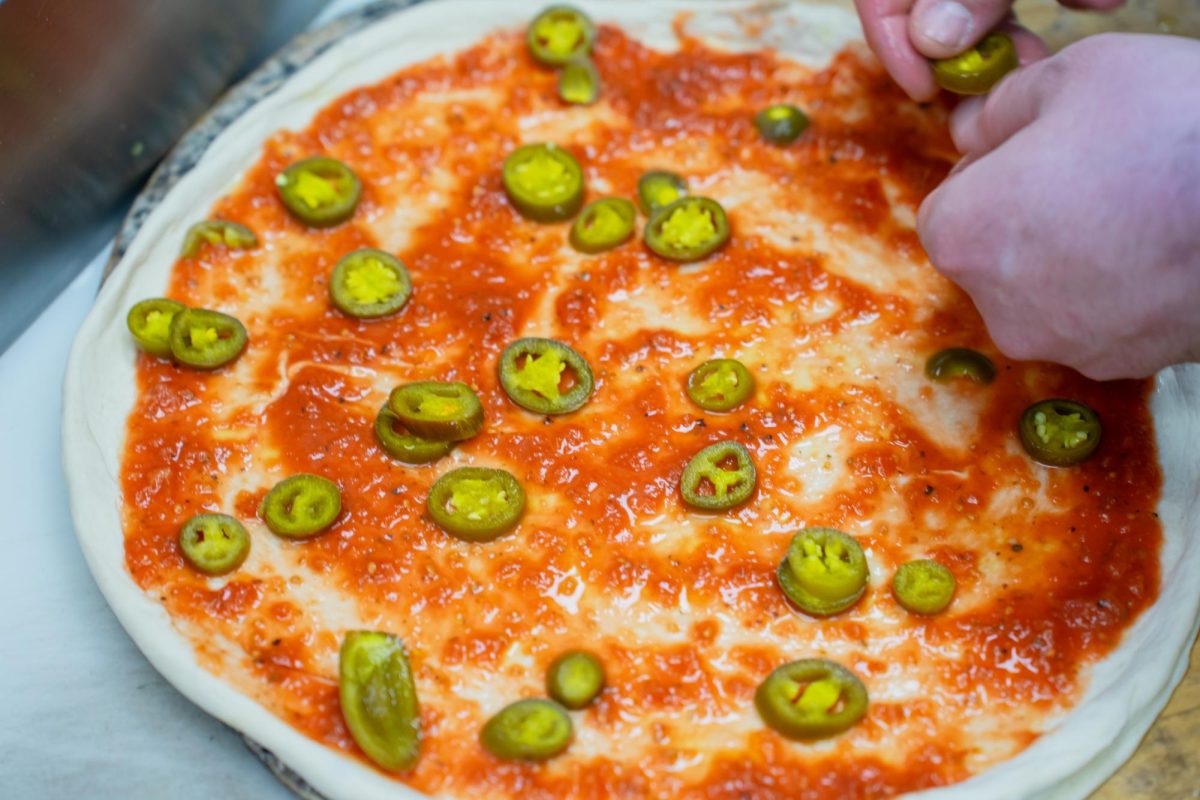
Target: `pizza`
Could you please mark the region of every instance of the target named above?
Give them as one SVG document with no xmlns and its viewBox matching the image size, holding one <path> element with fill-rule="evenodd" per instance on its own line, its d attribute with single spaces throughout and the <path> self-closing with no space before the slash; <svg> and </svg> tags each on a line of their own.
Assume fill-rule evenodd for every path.
<svg viewBox="0 0 1200 800">
<path fill-rule="evenodd" d="M 1130 663 L 1130 651 L 1170 591 L 1194 607 L 1197 591 L 1169 578 L 1195 554 L 1177 539 L 1186 524 L 1171 481 L 1189 479 L 1173 448 L 1195 439 L 1182 400 L 1196 376 L 1099 384 L 1052 364 L 1011 362 L 995 349 L 968 298 L 929 266 L 914 230 L 916 208 L 955 163 L 943 103 L 921 108 L 904 99 L 861 43 L 852 12 L 825 6 L 716 3 L 697 11 L 669 1 L 551 8 L 441 0 L 398 13 L 337 46 L 225 133 L 150 218 L 81 332 L 67 383 L 68 471 L 83 548 L 114 609 L 154 664 L 202 706 L 264 743 L 328 797 L 877 798 L 954 785 L 974 797 L 1078 796 L 1096 783 L 1160 708 L 1190 623 L 1157 636 L 1161 664 Z M 1141 699 L 1131 704 L 1088 694 L 1116 682 Z M 1162 424 L 1177 425 L 1179 443 L 1164 442 Z"/>
</svg>

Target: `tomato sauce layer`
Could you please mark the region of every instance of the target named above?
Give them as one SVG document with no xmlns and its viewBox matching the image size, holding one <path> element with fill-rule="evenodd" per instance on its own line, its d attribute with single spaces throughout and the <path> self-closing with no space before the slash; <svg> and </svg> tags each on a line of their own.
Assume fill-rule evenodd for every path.
<svg viewBox="0 0 1200 800">
<path fill-rule="evenodd" d="M 602 27 L 593 55 L 604 85 L 601 102 L 583 109 L 557 100 L 556 73 L 531 61 L 518 34 L 499 33 L 454 57 L 420 64 L 334 101 L 305 130 L 275 134 L 237 188 L 210 213 L 254 228 L 263 244 L 251 252 L 212 248 L 175 264 L 167 296 L 239 316 L 250 332 L 249 348 L 233 366 L 204 374 L 141 355 L 138 403 L 129 421 L 123 468 L 127 565 L 136 582 L 163 603 L 204 664 L 310 737 L 368 763 L 348 735 L 337 700 L 337 647 L 347 629 L 380 629 L 400 636 L 411 654 L 423 711 L 423 755 L 414 770 L 394 777 L 425 792 L 464 797 L 876 798 L 962 780 L 1019 752 L 1081 698 L 1090 666 L 1110 651 L 1159 590 L 1159 478 L 1146 382 L 1093 383 L 1061 367 L 1008 361 L 994 349 L 970 300 L 928 266 L 913 229 L 916 207 L 954 163 L 943 108 L 911 105 L 862 49 L 851 48 L 816 70 L 769 52 L 723 53 L 685 36 L 678 52 L 652 51 L 614 27 Z M 705 263 L 683 267 L 657 259 L 639 239 L 594 257 L 570 250 L 566 224 L 540 225 L 521 218 L 505 199 L 499 165 L 517 145 L 554 140 L 582 163 L 589 196 L 634 196 L 640 174 L 670 168 L 728 209 L 733 239 Z M 603 659 L 610 685 L 590 709 L 573 714 L 577 737 L 568 753 L 544 765 L 500 763 L 477 743 L 482 722 L 507 702 L 544 693 L 544 669 L 562 650 L 590 648 Z M 835 741 L 791 743 L 764 726 L 753 709 L 753 690 L 776 665 L 815 655 L 838 661 L 862 677 L 872 697 L 867 719 Z M 434 465 L 413 468 L 390 460 L 373 439 L 373 418 L 395 384 L 429 379 L 466 381 L 487 409 L 485 430 Z M 794 532 L 809 525 L 835 526 L 859 538 L 872 571 L 865 599 L 834 619 L 808 618 L 787 603 L 773 576 Z M 441 531 L 425 513 L 426 492 L 437 477 L 464 463 L 505 468 L 523 482 L 530 508 L 516 531 L 490 544 L 464 544 Z M 566 341 L 592 364 L 597 386 L 589 405 L 565 417 L 540 417 L 514 406 L 497 382 L 499 351 L 522 335 Z M 291 162 L 319 153 L 342 159 L 363 179 L 363 200 L 351 221 L 329 230 L 307 229 L 286 214 L 273 179 Z M 328 276 L 340 256 L 365 245 L 392 251 L 411 271 L 414 297 L 398 315 L 357 322 L 329 304 Z M 1046 397 L 1068 397 L 1097 409 L 1105 429 L 1097 455 L 1077 468 L 1049 469 L 1030 462 L 1015 435 L 1021 411 Z M 274 483 L 300 471 L 321 474 L 341 486 L 344 511 L 330 531 L 304 543 L 275 539 L 258 520 L 259 502 Z M 677 483 L 690 456 L 725 438 L 747 446 L 759 471 L 756 493 L 744 507 L 717 515 L 684 508 Z M 208 580 L 187 568 L 176 542 L 183 521 L 202 510 L 234 514 L 250 528 L 253 552 L 241 571 Z M 959 592 L 947 613 L 927 618 L 905 613 L 888 590 L 897 565 L 916 557 L 936 558 L 955 573 Z M 754 398 L 729 414 L 702 412 L 685 395 L 687 372 L 714 356 L 741 359 L 758 382 Z M 997 362 L 996 382 L 932 384 L 922 374 L 926 357 L 947 346 L 975 347 Z M 753 127 L 754 112 L 775 101 L 802 106 L 813 124 L 792 146 L 769 145 Z"/>
</svg>

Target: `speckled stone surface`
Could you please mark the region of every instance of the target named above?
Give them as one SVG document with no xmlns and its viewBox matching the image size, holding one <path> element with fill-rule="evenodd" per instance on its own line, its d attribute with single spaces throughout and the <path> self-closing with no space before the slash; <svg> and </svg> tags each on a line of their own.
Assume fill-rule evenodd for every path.
<svg viewBox="0 0 1200 800">
<path fill-rule="evenodd" d="M 341 39 L 393 13 L 426 0 L 378 0 L 297 38 L 241 83 L 232 89 L 185 135 L 158 168 L 134 204 L 115 241 L 105 275 L 116 265 L 146 218 L 171 188 L 197 164 L 217 136 L 231 123 L 260 100 L 274 92 L 285 80 Z M 1200 644 L 1192 650 L 1191 669 L 1133 757 L 1093 795 L 1092 800 L 1200 800 Z M 1018 0 L 1015 7 L 1021 22 L 1044 38 L 1053 49 L 1059 49 L 1084 36 L 1105 31 L 1160 33 L 1200 37 L 1200 0 L 1131 0 L 1122 10 L 1104 15 L 1064 10 L 1052 0 Z M 247 746 L 279 780 L 302 800 L 326 800 L 269 750 L 246 738 Z"/>
</svg>

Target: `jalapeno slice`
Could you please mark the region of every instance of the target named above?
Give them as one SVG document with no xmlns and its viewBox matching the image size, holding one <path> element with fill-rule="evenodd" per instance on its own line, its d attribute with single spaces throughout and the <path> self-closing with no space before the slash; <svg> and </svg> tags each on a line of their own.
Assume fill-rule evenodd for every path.
<svg viewBox="0 0 1200 800">
<path fill-rule="evenodd" d="M 1076 465 L 1090 457 L 1099 445 L 1102 431 L 1100 419 L 1094 410 L 1080 403 L 1062 399 L 1049 399 L 1030 406 L 1022 415 L 1019 426 L 1020 439 L 1027 453 L 1038 462 L 1046 465 L 1063 467 Z"/>
<path fill-rule="evenodd" d="M 171 323 L 175 316 L 187 308 L 182 303 L 164 298 L 153 298 L 137 302 L 127 314 L 127 326 L 137 346 L 143 351 L 155 356 L 164 358 L 171 356 L 170 333 Z"/>
<path fill-rule="evenodd" d="M 958 94 L 975 95 L 986 93 L 1008 73 L 1017 68 L 1019 63 L 1016 47 L 1008 34 L 993 32 L 984 37 L 976 46 L 956 56 L 932 61 L 931 66 L 936 82 L 943 88 Z"/>
<path fill-rule="evenodd" d="M 575 60 L 565 65 L 560 73 L 558 85 L 558 92 L 560 99 L 567 103 L 581 105 L 589 105 L 594 103 L 598 100 L 601 89 L 601 82 L 599 74 L 594 65 L 589 59 L 584 58 Z"/>
<path fill-rule="evenodd" d="M 573 737 L 573 724 L 567 711 L 554 701 L 542 699 L 527 699 L 510 704 L 493 716 L 483 727 L 480 738 L 483 747 L 495 757 L 506 760 L 543 761 L 565 752 Z"/>
<path fill-rule="evenodd" d="M 293 163 L 277 176 L 275 182 L 280 197 L 287 210 L 298 220 L 308 226 L 317 228 L 332 227 L 348 220 L 354 213 L 361 197 L 362 185 L 356 174 L 345 163 L 329 157 L 317 156 Z"/>
<path fill-rule="evenodd" d="M 431 463 L 448 454 L 454 447 L 454 441 L 439 441 L 422 438 L 407 431 L 403 432 L 397 431 L 398 426 L 403 427 L 403 423 L 387 403 L 380 410 L 375 420 L 374 431 L 380 446 L 391 456 L 405 463 L 417 465 Z"/>
<path fill-rule="evenodd" d="M 937 614 L 947 608 L 952 600 L 956 589 L 956 582 L 953 574 L 947 567 L 933 560 L 923 559 L 907 562 L 899 567 L 893 578 L 892 585 L 893 594 L 901 606 L 914 614 L 929 615 Z"/>
<path fill-rule="evenodd" d="M 400 639 L 387 633 L 367 631 L 351 631 L 346 634 L 339 652 L 339 696 L 342 715 L 355 742 L 372 761 L 389 771 L 405 771 L 414 765 L 420 753 L 421 721 L 417 691 L 411 667 Z"/>
<path fill-rule="evenodd" d="M 656 211 L 679 200 L 687 195 L 688 189 L 685 179 L 674 173 L 666 171 L 653 171 L 644 174 L 638 179 L 637 190 L 639 204 L 644 214 L 651 215 Z"/>
<path fill-rule="evenodd" d="M 546 676 L 547 694 L 562 705 L 571 710 L 579 710 L 589 705 L 602 692 L 606 679 L 604 669 L 599 659 L 592 653 L 581 650 L 572 650 L 559 655 L 549 666 Z"/>
<path fill-rule="evenodd" d="M 966 377 L 981 385 L 987 385 L 993 382 L 996 372 L 993 362 L 986 356 L 974 350 L 956 347 L 942 350 L 929 357 L 926 363 L 925 371 L 928 378 L 943 383 L 960 377 Z"/>
<path fill-rule="evenodd" d="M 259 243 L 256 235 L 250 228 L 238 223 L 216 219 L 200 221 L 191 226 L 187 232 L 181 251 L 182 258 L 192 258 L 199 254 L 204 245 L 224 246 L 230 249 L 251 249 L 257 247 Z"/>
<path fill-rule="evenodd" d="M 645 226 L 644 235 L 645 244 L 654 252 L 667 259 L 679 262 L 694 262 L 705 258 L 716 251 L 728 241 L 730 234 L 729 221 L 721 205 L 712 199 L 700 197 L 685 197 L 655 211 Z"/>
<path fill-rule="evenodd" d="M 741 362 L 734 359 L 714 359 L 702 363 L 689 373 L 687 381 L 687 395 L 696 405 L 707 411 L 729 411 L 740 405 L 750 398 L 755 388 L 755 382 L 750 372 Z"/>
<path fill-rule="evenodd" d="M 829 616 L 845 610 L 855 604 L 865 591 L 869 576 L 869 571 L 864 552 L 855 539 L 840 531 L 819 527 L 802 530 L 794 536 L 786 556 L 777 570 L 777 580 L 788 599 L 806 613 L 816 616 Z"/>
<path fill-rule="evenodd" d="M 562 221 L 574 216 L 582 206 L 585 190 L 583 171 L 577 160 L 568 152 L 552 143 L 527 145 L 519 148 L 509 155 L 502 168 L 502 179 L 508 197 L 515 208 L 524 216 L 535 221 L 545 223 Z"/>
<path fill-rule="evenodd" d="M 356 318 L 369 319 L 382 317 L 399 311 L 407 302 L 411 294 L 412 286 L 408 271 L 400 260 L 385 252 L 370 248 L 363 248 L 350 253 L 338 261 L 331 275 L 329 289 L 331 301 L 343 313 Z"/>
<path fill-rule="evenodd" d="M 210 513 L 193 516 L 187 521 L 181 530 L 178 541 L 183 557 L 195 569 L 207 575 L 218 576 L 234 571 L 244 563 L 250 550 L 250 540 L 247 530 L 237 519 L 224 514 Z"/>
<path fill-rule="evenodd" d="M 761 135 L 767 142 L 777 145 L 788 145 L 795 141 L 808 127 L 809 119 L 803 111 L 794 105 L 786 104 L 774 104 L 759 111 L 754 118 L 755 125 Z"/>
<path fill-rule="evenodd" d="M 588 55 L 591 51 L 596 35 L 596 29 L 589 17 L 580 10 L 564 5 L 547 7 L 536 17 L 527 30 L 527 45 L 533 58 L 544 65 L 559 66 Z"/>
<path fill-rule="evenodd" d="M 854 673 L 838 664 L 824 659 L 812 658 L 787 663 L 774 670 L 758 688 L 755 695 L 755 704 L 760 716 L 767 725 L 785 737 L 798 740 L 811 740 L 833 737 L 851 728 L 867 714 L 869 700 L 866 687 Z"/>
<path fill-rule="evenodd" d="M 391 410 L 411 433 L 422 438 L 442 442 L 462 441 L 477 435 L 482 429 L 484 422 L 483 408 L 475 391 L 468 385 L 458 382 L 423 381 L 401 385 L 391 392 L 388 403 Z"/>
<path fill-rule="evenodd" d="M 214 369 L 229 363 L 236 359 L 245 348 L 248 338 L 247 331 L 240 321 L 231 316 L 211 310 L 187 308 L 175 314 L 170 323 L 168 339 L 171 355 L 178 363 L 198 369 Z"/>
<path fill-rule="evenodd" d="M 501 354 L 498 369 L 501 386 L 514 403 L 532 412 L 551 415 L 570 413 L 582 407 L 590 397 L 594 386 L 593 374 L 587 362 L 578 352 L 558 341 L 541 338 L 524 338 L 512 342 Z"/>
<path fill-rule="evenodd" d="M 724 510 L 733 508 L 743 503 L 751 496 L 756 484 L 756 471 L 749 452 L 745 447 L 735 441 L 722 441 L 704 448 L 689 461 L 682 474 L 680 488 L 683 499 L 688 505 L 701 510 Z"/>
<path fill-rule="evenodd" d="M 267 527 L 277 535 L 291 539 L 303 539 L 319 534 L 331 526 L 341 511 L 341 495 L 337 485 L 324 477 L 302 473 L 288 478 L 275 485 L 262 501 L 260 513 Z"/>
<path fill-rule="evenodd" d="M 636 211 L 632 202 L 623 198 L 609 197 L 594 201 L 586 206 L 572 224 L 569 240 L 574 249 L 587 254 L 595 254 L 612 249 L 628 241 L 634 234 L 636 218 Z"/>
<path fill-rule="evenodd" d="M 492 541 L 516 526 L 525 508 L 525 493 L 516 478 L 505 470 L 477 467 L 462 467 L 444 474 L 432 486 L 427 499 L 427 507 L 431 517 L 439 526 L 452 535 L 470 542 L 485 542 Z"/>
</svg>

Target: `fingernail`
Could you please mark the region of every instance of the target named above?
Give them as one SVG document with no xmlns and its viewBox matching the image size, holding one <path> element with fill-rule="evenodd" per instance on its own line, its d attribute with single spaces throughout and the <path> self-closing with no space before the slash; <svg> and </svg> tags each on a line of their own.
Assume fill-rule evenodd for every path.
<svg viewBox="0 0 1200 800">
<path fill-rule="evenodd" d="M 969 11 L 960 3 L 949 0 L 943 0 L 933 4 L 923 12 L 918 22 L 918 28 L 925 37 L 955 53 L 959 52 L 969 45 L 973 18 Z"/>
</svg>

